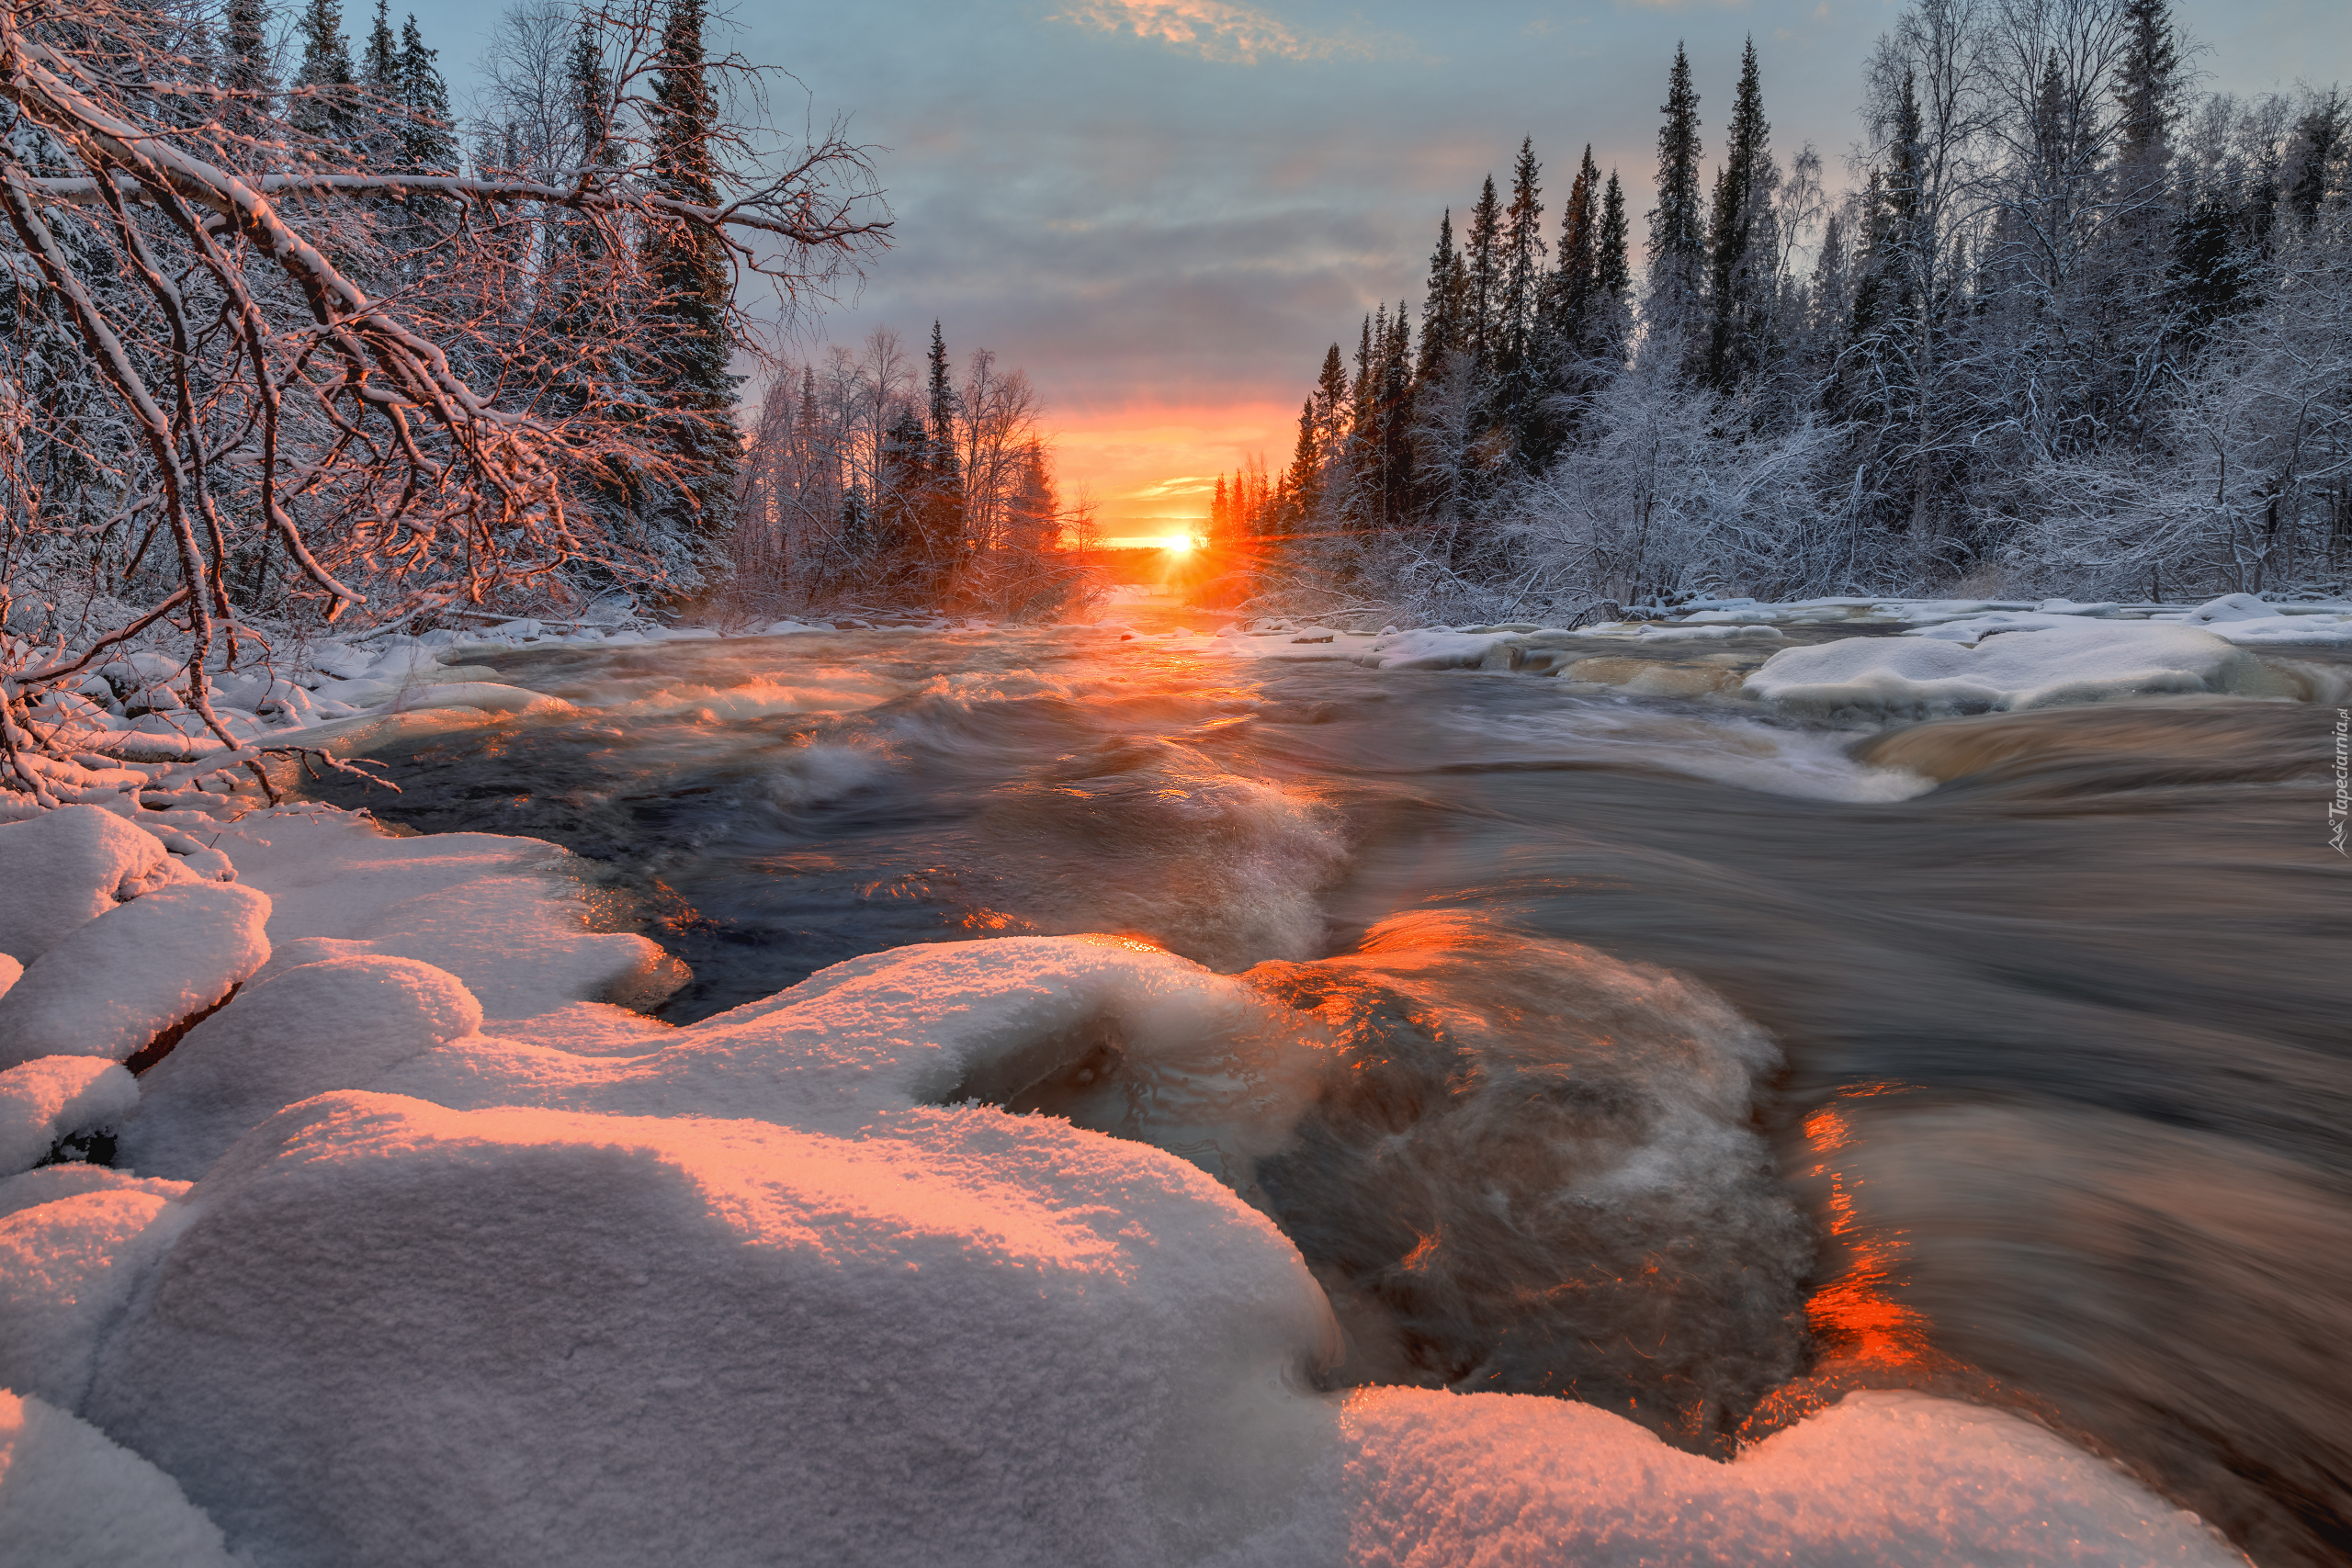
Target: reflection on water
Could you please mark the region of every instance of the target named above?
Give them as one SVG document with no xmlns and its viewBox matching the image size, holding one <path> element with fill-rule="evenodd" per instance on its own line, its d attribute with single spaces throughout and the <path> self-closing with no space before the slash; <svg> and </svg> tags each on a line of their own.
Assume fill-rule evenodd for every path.
<svg viewBox="0 0 2352 1568">
<path fill-rule="evenodd" d="M 1296 1237 L 1351 1331 L 1347 1377 L 1556 1392 L 1625 1410 L 1690 1448 L 1717 1450 L 1859 1383 L 1911 1383 L 2021 1404 L 2123 1460 L 2274 1566 L 2352 1558 L 2352 1080 L 2346 869 L 2324 841 L 2330 712 L 2298 704 L 2175 701 L 1951 720 L 1867 739 L 1775 724 L 1752 709 L 1523 677 L 1218 663 L 1102 633 L 917 637 L 865 633 L 502 659 L 510 677 L 608 711 L 427 740 L 387 754 L 408 794 L 379 809 L 418 827 L 537 832 L 609 863 L 696 981 L 668 1010 L 690 1021 L 874 948 L 1001 932 L 1123 931 L 1253 979 L 1272 1000 L 1312 1016 L 1319 1039 L 1145 1069 L 1111 1037 L 1054 1058 L 1069 1080 L 1001 1085 L 987 1097 L 1153 1139 L 1218 1169 Z"/>
</svg>

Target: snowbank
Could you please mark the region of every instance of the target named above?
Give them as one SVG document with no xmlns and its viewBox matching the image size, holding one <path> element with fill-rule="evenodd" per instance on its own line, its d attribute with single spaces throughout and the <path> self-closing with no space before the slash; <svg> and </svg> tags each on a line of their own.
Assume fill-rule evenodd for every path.
<svg viewBox="0 0 2352 1568">
<path fill-rule="evenodd" d="M 622 986 L 659 999 L 662 977 L 675 967 L 652 942 L 633 933 L 592 933 L 582 930 L 581 886 L 560 874 L 571 863 L 562 851 L 541 840 L 471 832 L 387 840 L 362 819 L 337 811 L 255 812 L 221 832 L 220 847 L 235 860 L 242 881 L 272 897 L 272 939 L 284 948 L 283 965 L 370 954 L 413 959 L 454 974 L 492 1020 L 526 1020 L 577 1001 L 600 999 Z"/>
<path fill-rule="evenodd" d="M 2158 694 L 2220 693 L 2270 694 L 2276 687 L 2256 658 L 2200 630 L 2143 623 L 2074 622 L 2007 631 L 1971 647 L 1939 639 L 1850 638 L 1780 651 L 1744 682 L 1745 692 L 1785 709 L 1827 717 L 1920 717 L 1987 711 L 2013 711 Z"/>
</svg>

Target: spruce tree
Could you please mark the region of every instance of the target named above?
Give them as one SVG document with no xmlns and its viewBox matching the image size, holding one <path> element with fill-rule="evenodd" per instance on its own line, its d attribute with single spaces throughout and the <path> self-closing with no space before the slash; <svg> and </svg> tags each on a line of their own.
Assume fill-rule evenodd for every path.
<svg viewBox="0 0 2352 1568">
<path fill-rule="evenodd" d="M 1669 75 L 1669 88 L 1658 140 L 1658 206 L 1651 213 L 1647 253 L 1652 324 L 1674 332 L 1692 328 L 1701 300 L 1706 235 L 1700 179 L 1699 96 L 1693 88 L 1686 52 L 1679 43 Z"/>
<path fill-rule="evenodd" d="M 1431 254 L 1426 296 L 1422 309 L 1422 334 L 1417 375 L 1425 383 L 1443 375 L 1448 356 L 1464 345 L 1464 319 L 1466 300 L 1467 275 L 1454 246 L 1449 209 L 1442 215 L 1437 244 Z"/>
<path fill-rule="evenodd" d="M 388 0 L 377 0 L 372 26 L 358 65 L 356 80 L 364 92 L 355 109 L 356 149 L 372 166 L 395 166 L 401 141 L 401 127 L 406 114 L 401 101 L 399 44 L 390 23 Z"/>
<path fill-rule="evenodd" d="M 948 586 L 947 581 L 962 563 L 966 540 L 965 500 L 957 433 L 957 400 L 941 323 L 935 320 L 928 356 L 928 438 L 923 494 L 919 511 L 926 552 L 939 579 L 933 588 L 934 594 Z"/>
<path fill-rule="evenodd" d="M 1532 151 L 1532 139 L 1524 139 L 1514 167 L 1513 196 L 1506 216 L 1502 296 L 1498 314 L 1501 338 L 1498 358 L 1505 374 L 1520 372 L 1524 364 L 1542 279 L 1544 245 L 1540 231 L 1541 206 L 1538 180 L 1540 169 Z"/>
<path fill-rule="evenodd" d="M 1600 241 L 1595 266 L 1595 332 L 1607 333 L 1609 352 L 1623 354 L 1624 317 L 1631 305 L 1633 284 L 1630 259 L 1630 222 L 1619 174 L 1611 169 L 1603 197 Z M 1611 318 L 1605 326 L 1599 323 L 1602 311 Z"/>
<path fill-rule="evenodd" d="M 255 138 L 265 135 L 273 96 L 278 87 L 267 32 L 270 13 L 263 0 L 230 0 L 223 16 L 223 52 L 219 70 L 220 85 L 232 96 L 221 117 L 224 128 L 232 135 Z"/>
<path fill-rule="evenodd" d="M 302 52 L 292 85 L 310 91 L 291 105 L 288 118 L 299 131 L 347 146 L 358 123 L 352 94 L 356 77 L 348 43 L 344 34 L 340 0 L 308 0 L 295 26 Z"/>
<path fill-rule="evenodd" d="M 1303 404 L 1292 462 L 1281 480 L 1283 525 L 1295 530 L 1315 513 L 1320 502 L 1319 463 L 1317 435 L 1316 400 L 1310 395 Z"/>
<path fill-rule="evenodd" d="M 1491 175 L 1487 176 L 1473 215 L 1464 253 L 1466 283 L 1463 344 L 1482 373 L 1490 367 L 1497 344 L 1497 315 L 1501 289 L 1503 258 L 1501 209 Z"/>
<path fill-rule="evenodd" d="M 406 171 L 456 174 L 459 161 L 447 86 L 434 62 L 438 51 L 425 47 L 414 14 L 409 14 L 403 26 L 397 69 L 399 99 L 408 117 L 402 125 L 398 166 Z"/>
<path fill-rule="evenodd" d="M 2166 0 L 2125 0 L 2125 16 L 2130 33 L 2125 57 L 2118 72 L 2116 90 L 2120 117 L 2116 164 L 2118 194 L 2128 209 L 2162 202 L 2170 157 L 2170 127 L 2179 86 L 2182 62 Z"/>
<path fill-rule="evenodd" d="M 1600 292 L 1600 178 L 1590 145 L 1587 145 L 1564 211 L 1558 260 L 1550 298 L 1554 320 L 1550 335 L 1563 354 L 1583 355 L 1590 350 L 1587 338 L 1593 306 Z"/>
<path fill-rule="evenodd" d="M 1771 273 L 1777 247 L 1770 202 L 1777 180 L 1768 149 L 1770 128 L 1764 117 L 1756 52 L 1750 38 L 1745 51 L 1731 125 L 1725 163 L 1718 175 L 1714 196 L 1709 295 L 1711 324 L 1707 367 L 1709 384 L 1726 393 L 1756 372 L 1768 358 L 1776 282 Z"/>
<path fill-rule="evenodd" d="M 740 454 L 731 412 L 739 378 L 727 370 L 734 342 L 729 315 L 731 291 L 729 264 L 716 236 L 703 229 L 664 222 L 650 226 L 643 244 L 643 265 L 654 299 L 646 317 L 646 383 L 659 411 L 650 432 L 652 444 L 673 470 L 673 480 L 649 497 L 648 544 L 673 558 L 684 579 L 701 578 L 720 560 Z M 704 0 L 669 0 L 649 119 L 652 184 L 660 195 L 704 206 L 718 205 L 720 177 L 711 140 L 718 109 L 707 78 Z"/>
</svg>

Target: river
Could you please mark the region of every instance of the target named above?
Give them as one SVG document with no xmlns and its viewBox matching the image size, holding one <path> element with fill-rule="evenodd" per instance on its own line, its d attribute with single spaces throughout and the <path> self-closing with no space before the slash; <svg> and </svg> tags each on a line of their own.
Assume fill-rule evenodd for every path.
<svg viewBox="0 0 2352 1568">
<path fill-rule="evenodd" d="M 1111 1027 L 973 1095 L 1160 1144 L 1216 1173 L 1284 1227 L 1334 1301 L 1349 1346 L 1330 1379 L 1556 1393 L 1622 1411 L 1690 1450 L 1723 1455 L 1857 1386 L 1917 1386 L 2029 1412 L 2199 1511 L 2266 1566 L 2352 1561 L 2352 996 L 2346 865 L 2326 844 L 2333 711 L 2295 703 L 2179 697 L 1860 731 L 1792 722 L 1734 701 L 1647 696 L 1522 675 L 1215 658 L 1182 641 L 1107 628 L 956 633 L 901 629 L 478 655 L 504 680 L 581 703 L 581 714 L 397 742 L 378 750 L 402 795 L 311 788 L 411 828 L 537 834 L 594 863 L 607 919 L 650 934 L 694 972 L 662 1016 L 687 1023 L 882 947 L 1009 934 L 1122 933 L 1250 979 L 1303 1021 L 1300 1039 L 1207 1041 L 1191 1059 L 1143 1061 Z M 1679 670 L 1726 657 L 1683 648 L 1641 655 Z"/>
</svg>

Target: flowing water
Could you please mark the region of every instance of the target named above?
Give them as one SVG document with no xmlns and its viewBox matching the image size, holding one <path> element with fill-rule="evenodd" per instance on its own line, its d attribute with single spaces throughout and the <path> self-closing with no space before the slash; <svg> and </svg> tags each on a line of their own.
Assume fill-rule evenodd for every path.
<svg viewBox="0 0 2352 1568">
<path fill-rule="evenodd" d="M 2211 1518 L 2265 1565 L 2352 1561 L 2352 870 L 2326 844 L 2335 710 L 2295 703 L 2172 699 L 1851 732 L 1795 725 L 1725 699 L 1679 701 L 1521 676 L 1216 659 L 1114 629 L 961 634 L 872 631 L 499 656 L 500 677 L 582 703 L 581 716 L 503 724 L 382 747 L 401 797 L 320 791 L 416 828 L 535 833 L 594 861 L 631 919 L 694 970 L 662 1016 L 686 1023 L 889 945 L 1025 933 L 1124 932 L 1254 981 L 1292 1037 L 1224 1039 L 1151 1057 L 1110 1021 L 966 1093 L 1157 1143 L 1207 1167 L 1282 1224 L 1331 1295 L 1349 1342 L 1330 1378 L 1556 1393 L 1617 1408 L 1685 1447 L 1720 1454 L 1860 1385 L 1922 1387 L 2032 1412 Z M 1642 657 L 1714 671 L 1726 654 L 1665 650 Z"/>
</svg>

